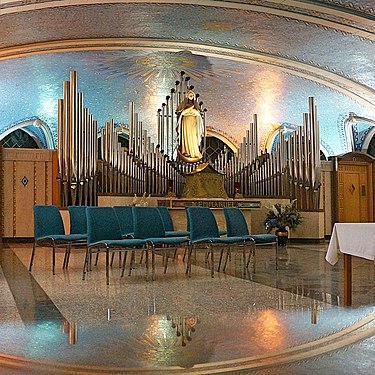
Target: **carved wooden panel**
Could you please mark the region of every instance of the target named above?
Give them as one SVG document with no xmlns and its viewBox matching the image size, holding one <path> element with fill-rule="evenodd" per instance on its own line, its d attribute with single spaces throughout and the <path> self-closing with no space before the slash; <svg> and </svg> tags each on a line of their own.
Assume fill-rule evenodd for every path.
<svg viewBox="0 0 375 375">
<path fill-rule="evenodd" d="M 340 162 L 338 166 L 338 221 L 343 222 L 367 222 L 373 220 L 372 183 L 372 164 L 363 162 Z"/>
<path fill-rule="evenodd" d="M 3 204 L 4 208 L 3 233 L 4 237 L 33 237 L 33 206 L 36 204 L 52 204 L 53 192 L 53 153 L 56 152 L 51 150 L 17 149 L 3 149 Z"/>
</svg>

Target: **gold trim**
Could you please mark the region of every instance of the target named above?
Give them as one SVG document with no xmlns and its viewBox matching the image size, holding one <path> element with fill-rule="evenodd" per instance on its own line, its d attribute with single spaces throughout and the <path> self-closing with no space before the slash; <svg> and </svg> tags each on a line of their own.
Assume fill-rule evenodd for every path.
<svg viewBox="0 0 375 375">
<path fill-rule="evenodd" d="M 177 149 L 177 153 L 179 158 L 184 162 L 189 163 L 196 163 L 200 161 L 201 159 L 202 161 L 203 156 L 199 158 L 200 157 L 196 158 L 193 158 L 187 157 L 180 153 L 179 149 Z"/>
</svg>

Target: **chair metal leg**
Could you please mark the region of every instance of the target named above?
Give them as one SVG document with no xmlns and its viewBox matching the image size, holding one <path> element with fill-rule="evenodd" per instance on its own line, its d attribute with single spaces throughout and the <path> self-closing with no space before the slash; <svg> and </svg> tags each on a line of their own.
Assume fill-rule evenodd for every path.
<svg viewBox="0 0 375 375">
<path fill-rule="evenodd" d="M 90 250 L 89 255 L 89 271 L 92 271 L 92 254 Z M 97 254 L 97 260 L 99 255 L 100 254 Z"/>
<path fill-rule="evenodd" d="M 56 249 L 55 242 L 53 242 L 52 255 L 52 272 L 54 276 L 55 274 L 55 263 L 56 253 Z"/>
<path fill-rule="evenodd" d="M 136 251 L 132 250 L 131 255 L 130 266 L 128 276 L 131 276 L 131 272 L 134 267 L 135 269 L 135 252 Z"/>
<path fill-rule="evenodd" d="M 34 257 L 35 253 L 36 243 L 34 240 L 32 253 L 29 266 L 29 271 L 31 272 L 33 264 Z"/>
<path fill-rule="evenodd" d="M 149 281 L 149 252 L 147 248 L 146 253 L 146 280 Z M 143 255 L 143 250 L 142 253 Z"/>
<path fill-rule="evenodd" d="M 190 278 L 191 268 L 191 257 L 193 249 L 193 245 L 191 245 L 186 248 L 185 247 L 185 251 L 184 258 L 187 251 L 187 261 L 186 270 L 185 274 L 189 275 Z"/>
<path fill-rule="evenodd" d="M 63 269 L 67 269 L 68 267 L 69 260 L 70 256 L 71 248 L 71 244 L 68 244 L 66 249 L 63 263 Z"/>
<path fill-rule="evenodd" d="M 127 254 L 129 252 L 125 251 L 124 258 L 122 264 L 122 268 L 121 277 L 125 276 L 124 275 L 125 268 L 126 264 Z"/>
<path fill-rule="evenodd" d="M 213 248 L 211 243 L 211 276 L 213 279 L 214 275 L 214 253 Z"/>
<path fill-rule="evenodd" d="M 164 274 L 166 273 L 168 264 L 169 254 L 169 249 L 165 249 L 164 252 L 165 250 L 165 259 L 164 270 Z"/>
<path fill-rule="evenodd" d="M 223 268 L 223 272 L 227 271 L 226 270 L 226 266 L 227 266 L 228 259 L 230 259 L 231 252 L 230 248 L 227 252 Z"/>
<path fill-rule="evenodd" d="M 71 244 L 68 245 L 69 249 L 67 258 L 66 267 L 67 269 L 69 264 L 71 252 Z"/>
<path fill-rule="evenodd" d="M 218 265 L 217 272 L 221 271 L 220 270 L 222 258 L 223 256 L 224 248 L 222 248 L 220 254 L 220 256 Z"/>
<path fill-rule="evenodd" d="M 106 285 L 109 285 L 109 250 L 107 246 L 106 251 Z"/>
<path fill-rule="evenodd" d="M 256 253 L 256 246 L 255 241 L 252 241 L 251 244 L 251 246 L 247 262 L 246 267 L 247 269 L 252 259 L 253 273 L 255 273 L 256 259 L 255 255 Z"/>
<path fill-rule="evenodd" d="M 64 255 L 63 266 L 62 268 L 65 269 L 66 268 L 67 256 L 67 248 Z"/>
<path fill-rule="evenodd" d="M 242 257 L 243 259 L 243 275 L 245 278 L 246 274 L 246 267 L 247 269 L 246 265 L 247 261 L 246 263 L 246 245 L 244 240 L 243 249 Z"/>
<path fill-rule="evenodd" d="M 84 263 L 83 269 L 82 280 L 85 280 L 85 276 L 89 269 L 89 259 L 91 255 L 91 252 L 89 251 L 89 247 L 86 248 L 86 253 Z"/>
<path fill-rule="evenodd" d="M 113 252 L 111 256 L 111 260 L 110 265 L 112 268 L 113 264 L 115 253 Z"/>
<path fill-rule="evenodd" d="M 95 266 L 97 266 L 98 263 L 99 253 L 96 254 Z M 90 268 L 90 270 L 91 270 L 91 269 Z"/>
<path fill-rule="evenodd" d="M 156 280 L 155 279 L 155 249 L 156 248 L 152 247 L 152 255 L 151 253 L 152 259 L 152 281 Z"/>
</svg>

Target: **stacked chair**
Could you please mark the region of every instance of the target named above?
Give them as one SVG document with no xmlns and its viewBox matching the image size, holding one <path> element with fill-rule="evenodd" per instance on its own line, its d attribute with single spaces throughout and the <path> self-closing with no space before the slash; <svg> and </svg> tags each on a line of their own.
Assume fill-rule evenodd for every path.
<svg viewBox="0 0 375 375">
<path fill-rule="evenodd" d="M 191 234 L 188 230 L 184 231 L 176 231 L 174 228 L 173 222 L 169 211 L 167 207 L 163 206 L 157 206 L 156 208 L 158 209 L 163 221 L 165 232 L 166 237 L 187 237 Z"/>
<path fill-rule="evenodd" d="M 69 206 L 68 209 L 69 213 L 70 227 L 70 235 L 80 235 L 85 236 L 85 240 L 80 241 L 73 244 L 75 246 L 87 246 L 87 223 L 86 210 L 86 206 Z M 70 246 L 64 258 L 63 268 L 67 269 L 69 262 L 70 254 L 72 246 Z"/>
<path fill-rule="evenodd" d="M 119 223 L 122 236 L 122 238 L 126 239 L 127 238 L 134 238 L 133 220 L 132 207 L 130 206 L 114 206 L 113 208 L 116 214 Z M 115 253 L 112 253 L 112 256 L 110 265 L 112 266 L 113 264 L 114 257 Z M 121 252 L 119 252 L 119 260 L 121 264 Z M 98 257 L 97 255 L 96 263 L 97 263 Z"/>
<path fill-rule="evenodd" d="M 33 207 L 34 219 L 34 241 L 32 253 L 30 261 L 29 270 L 30 272 L 32 269 L 36 247 L 39 246 L 48 247 L 52 247 L 52 272 L 55 276 L 55 257 L 57 247 L 65 247 L 65 254 L 63 268 L 66 268 L 68 264 L 71 247 L 77 245 L 85 245 L 87 240 L 87 233 L 78 233 L 66 234 L 65 231 L 63 221 L 58 207 L 53 205 L 37 205 Z M 79 232 L 78 226 L 76 232 Z M 75 227 L 73 222 L 73 229 Z"/>
<path fill-rule="evenodd" d="M 237 236 L 225 237 L 220 237 L 220 233 L 217 224 L 216 220 L 212 212 L 209 208 L 196 206 L 186 207 L 186 212 L 189 224 L 190 234 L 190 246 L 188 254 L 188 259 L 186 272 L 190 275 L 191 271 L 191 261 L 192 253 L 195 248 L 206 248 L 211 257 L 211 277 L 214 277 L 214 245 L 220 245 L 221 249 L 219 264 L 218 269 L 219 271 L 223 253 L 223 247 L 227 247 L 229 252 L 232 245 L 241 245 L 243 252 L 243 259 L 244 273 L 249 263 L 246 259 L 246 248 L 252 249 L 255 244 L 254 239 L 250 237 Z"/>
<path fill-rule="evenodd" d="M 112 263 L 114 253 L 124 253 L 124 259 L 119 263 L 122 268 L 121 276 L 123 276 L 128 252 L 131 252 L 129 276 L 134 266 L 136 252 L 146 253 L 146 261 L 147 281 L 149 277 L 149 254 L 151 250 L 152 262 L 152 280 L 155 280 L 155 257 L 156 251 L 160 251 L 163 256 L 164 273 L 166 273 L 170 251 L 182 247 L 188 250 L 186 273 L 190 276 L 191 272 L 192 254 L 194 250 L 206 249 L 206 262 L 210 258 L 211 274 L 214 278 L 214 254 L 216 247 L 221 250 L 217 271 L 220 271 L 224 250 L 227 250 L 224 267 L 224 271 L 233 246 L 242 248 L 244 273 L 248 267 L 252 257 L 255 271 L 255 245 L 276 244 L 276 268 L 277 266 L 277 236 L 269 234 L 250 235 L 244 215 L 239 208 L 225 208 L 224 213 L 227 225 L 227 237 L 220 237 L 225 231 L 219 231 L 215 217 L 210 208 L 195 206 L 186 208 L 188 231 L 175 231 L 171 217 L 167 207 L 132 207 L 128 206 L 100 207 L 72 206 L 68 207 L 70 216 L 71 234 L 65 234 L 63 222 L 59 210 L 56 206 L 34 206 L 34 233 L 35 239 L 29 268 L 31 272 L 36 246 L 52 246 L 52 271 L 55 275 L 55 259 L 56 247 L 60 246 L 65 248 L 63 268 L 68 268 L 70 254 L 72 246 L 85 245 L 86 250 L 82 276 L 83 281 L 87 272 L 91 270 L 92 254 L 99 254 L 104 252 L 106 256 L 106 283 L 109 284 L 109 267 Z M 246 250 L 250 251 L 246 260 Z M 112 259 L 110 264 L 109 257 L 112 253 Z"/>
<path fill-rule="evenodd" d="M 245 239 L 252 239 L 256 246 L 261 245 L 275 245 L 276 251 L 276 269 L 278 269 L 278 240 L 276 235 L 270 234 L 250 234 L 247 223 L 242 211 L 238 208 L 224 208 L 224 215 L 226 220 L 227 230 L 227 236 L 235 238 L 241 237 Z M 255 248 L 254 246 L 253 257 L 253 269 L 255 273 Z M 225 266 L 228 258 L 228 255 L 225 262 Z"/>
<path fill-rule="evenodd" d="M 109 286 L 109 252 L 125 252 L 122 268 L 122 274 L 123 276 L 126 260 L 127 251 L 142 251 L 146 249 L 147 243 L 145 239 L 135 238 L 123 239 L 119 222 L 115 210 L 111 207 L 87 207 L 86 211 L 87 219 L 87 227 L 88 231 L 87 238 L 87 248 L 83 270 L 82 278 L 84 281 L 86 272 L 91 268 L 91 253 L 99 253 L 104 251 L 106 255 L 106 282 Z M 147 280 L 149 275 L 148 269 L 149 267 L 148 256 L 148 251 L 147 254 L 146 260 Z M 153 280 L 154 278 L 154 270 L 153 272 Z"/>
<path fill-rule="evenodd" d="M 118 221 L 120 225 L 121 234 L 123 238 L 133 238 L 134 236 L 133 214 L 131 206 L 114 206 L 113 208 L 116 214 Z"/>
<path fill-rule="evenodd" d="M 187 246 L 190 240 L 186 237 L 171 236 L 167 237 L 162 217 L 158 208 L 156 207 L 145 207 L 133 207 L 134 237 L 145 240 L 148 244 L 152 251 L 152 278 L 154 281 L 155 275 L 155 251 L 160 249 L 163 253 L 164 273 L 166 273 L 168 263 L 169 253 L 170 249 L 175 249 L 182 246 Z M 130 269 L 131 270 L 133 262 L 132 258 Z"/>
</svg>

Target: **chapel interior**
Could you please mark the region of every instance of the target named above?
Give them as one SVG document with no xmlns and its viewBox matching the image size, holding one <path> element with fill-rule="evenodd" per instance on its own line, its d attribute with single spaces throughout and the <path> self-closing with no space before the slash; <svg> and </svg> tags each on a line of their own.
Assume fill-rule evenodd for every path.
<svg viewBox="0 0 375 375">
<path fill-rule="evenodd" d="M 98 2 L 91 0 L 0 0 L 0 374 L 251 374 L 258 375 L 373 374 L 374 362 L 375 326 L 375 204 L 375 1 L 362 0 L 216 0 L 182 1 L 122 0 Z"/>
</svg>

